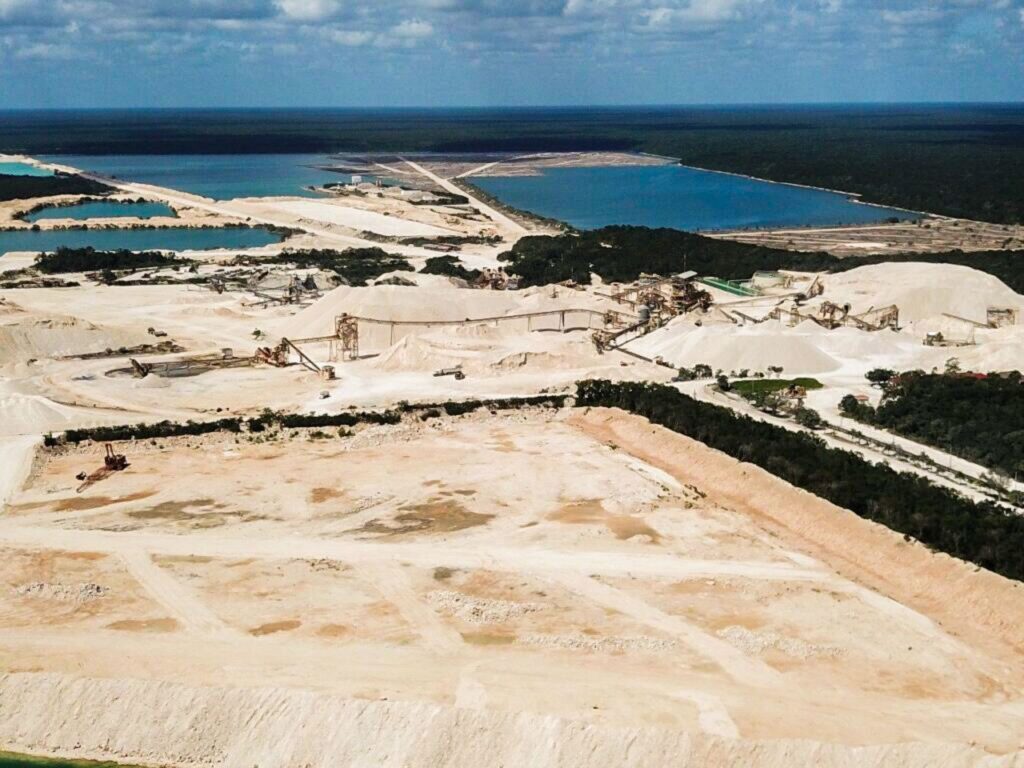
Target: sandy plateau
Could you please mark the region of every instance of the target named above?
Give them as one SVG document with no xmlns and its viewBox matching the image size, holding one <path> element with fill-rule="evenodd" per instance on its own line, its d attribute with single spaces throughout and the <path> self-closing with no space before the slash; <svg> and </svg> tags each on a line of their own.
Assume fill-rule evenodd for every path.
<svg viewBox="0 0 1024 768">
<path fill-rule="evenodd" d="M 231 438 L 173 439 L 133 448 L 131 469 L 76 495 L 74 473 L 100 460 L 96 446 L 62 452 L 39 464 L 0 524 L 2 594 L 0 740 L 19 749 L 190 765 L 484 764 L 651 765 L 672 749 L 675 764 L 701 764 L 711 754 L 748 765 L 783 765 L 812 756 L 817 765 L 1007 764 L 1021 744 L 1023 682 L 1018 589 L 991 574 L 975 574 L 949 558 L 922 570 L 929 555 L 848 514 L 842 539 L 801 527 L 828 512 L 825 504 L 692 442 L 611 411 L 565 416 L 552 412 L 471 417 L 366 429 L 345 440 L 256 444 Z M 972 616 L 954 613 L 935 600 L 946 587 L 976 603 Z M 880 547 L 892 558 L 886 580 L 872 573 Z"/>
</svg>

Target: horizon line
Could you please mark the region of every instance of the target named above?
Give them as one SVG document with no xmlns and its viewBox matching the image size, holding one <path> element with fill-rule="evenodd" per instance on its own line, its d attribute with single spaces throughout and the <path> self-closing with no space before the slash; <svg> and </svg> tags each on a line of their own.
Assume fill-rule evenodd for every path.
<svg viewBox="0 0 1024 768">
<path fill-rule="evenodd" d="M 0 108 L 0 114 L 24 112 L 87 112 L 110 111 L 227 111 L 235 110 L 272 111 L 325 111 L 329 110 L 348 111 L 443 111 L 466 110 L 583 110 L 634 109 L 726 109 L 745 108 L 750 109 L 836 107 L 887 107 L 910 106 L 955 107 L 986 106 L 1024 107 L 1024 100 L 1014 101 L 999 100 L 959 101 L 911 100 L 893 101 L 803 101 L 781 102 L 720 102 L 618 104 L 605 103 L 561 105 L 555 104 L 516 105 L 377 105 L 252 105 L 210 106 L 188 105 L 156 106 L 122 106 L 10 107 Z"/>
</svg>

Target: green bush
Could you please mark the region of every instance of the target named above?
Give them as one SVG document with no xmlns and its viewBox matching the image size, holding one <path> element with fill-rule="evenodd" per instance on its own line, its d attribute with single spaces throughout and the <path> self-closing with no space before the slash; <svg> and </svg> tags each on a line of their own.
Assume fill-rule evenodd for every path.
<svg viewBox="0 0 1024 768">
<path fill-rule="evenodd" d="M 476 269 L 471 270 L 462 265 L 458 258 L 454 256 L 440 256 L 428 258 L 420 272 L 424 274 L 432 274 L 449 276 L 459 278 L 468 281 L 476 280 L 482 272 Z"/>
</svg>

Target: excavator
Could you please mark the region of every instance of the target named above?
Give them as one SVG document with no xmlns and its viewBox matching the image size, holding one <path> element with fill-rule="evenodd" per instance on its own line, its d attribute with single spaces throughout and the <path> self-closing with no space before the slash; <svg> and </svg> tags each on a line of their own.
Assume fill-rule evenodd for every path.
<svg viewBox="0 0 1024 768">
<path fill-rule="evenodd" d="M 89 474 L 82 472 L 77 475 L 76 479 L 82 481 L 76 490 L 76 493 L 80 493 L 87 488 L 97 482 L 118 471 L 122 471 L 129 466 L 126 456 L 122 454 L 115 453 L 111 444 L 107 443 L 105 446 L 104 466 Z"/>
</svg>

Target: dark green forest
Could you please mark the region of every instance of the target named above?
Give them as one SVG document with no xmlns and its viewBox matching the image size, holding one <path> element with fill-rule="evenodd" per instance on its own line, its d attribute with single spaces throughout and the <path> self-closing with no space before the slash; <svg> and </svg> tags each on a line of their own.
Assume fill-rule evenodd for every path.
<svg viewBox="0 0 1024 768">
<path fill-rule="evenodd" d="M 749 279 L 755 271 L 791 270 L 840 272 L 866 265 L 887 262 L 919 262 L 963 264 L 989 273 L 1001 279 L 1017 292 L 1024 292 L 1024 253 L 1012 251 L 966 253 L 959 251 L 930 254 L 902 254 L 839 258 L 826 253 L 796 252 L 706 237 L 673 229 L 626 226 L 613 226 L 574 234 L 524 237 L 499 258 L 508 263 L 507 271 L 520 276 L 523 287 L 573 280 L 588 285 L 592 271 L 607 281 L 624 282 L 634 280 L 642 273 L 668 275 L 690 269 L 706 276 L 711 275 L 727 279 Z"/>
<path fill-rule="evenodd" d="M 829 448 L 821 440 L 803 432 L 795 432 L 733 413 L 730 409 L 694 400 L 671 387 L 651 384 L 587 381 L 578 383 L 577 406 L 618 407 L 704 443 L 739 460 L 752 463 L 790 483 L 904 535 L 915 538 L 931 548 L 971 562 L 1012 579 L 1024 580 L 1024 517 L 992 502 L 975 503 L 916 474 L 897 472 L 884 465 L 870 463 L 853 453 Z"/>
<path fill-rule="evenodd" d="M 340 251 L 328 249 L 288 250 L 269 258 L 260 258 L 258 263 L 269 263 L 292 264 L 300 268 L 313 268 L 334 272 L 352 286 L 366 286 L 368 281 L 390 272 L 399 271 L 413 271 L 413 267 L 403 257 L 389 254 L 379 247 L 370 248 L 351 248 Z M 241 261 L 250 262 L 249 258 Z"/>
<path fill-rule="evenodd" d="M 885 383 L 882 401 L 877 409 L 864 404 L 844 400 L 843 412 L 858 420 L 935 447 L 987 467 L 1000 470 L 1010 476 L 1024 475 L 1024 391 L 1020 372 L 1011 372 L 1006 377 L 992 376 L 983 379 L 961 374 L 930 374 L 917 371 L 895 375 Z"/>
<path fill-rule="evenodd" d="M 676 158 L 689 165 L 859 193 L 870 202 L 1002 223 L 1024 223 L 1024 107 L 1017 105 L 906 105 L 711 107 L 330 110 L 138 110 L 4 112 L 0 118 L 0 151 L 34 154 L 121 154 L 347 152 L 396 152 L 493 153 L 589 150 L 642 151 Z"/>
<path fill-rule="evenodd" d="M 18 200 L 69 194 L 84 195 L 100 195 L 112 192 L 111 188 L 105 185 L 77 175 L 59 174 L 52 176 L 28 176 L 0 174 L 0 201 Z"/>
<path fill-rule="evenodd" d="M 60 247 L 55 252 L 38 254 L 34 266 L 41 272 L 48 274 L 86 272 L 108 270 L 120 270 L 187 265 L 188 262 L 154 251 L 135 252 L 127 250 L 109 251 L 97 251 L 91 247 L 77 248 Z"/>
</svg>

